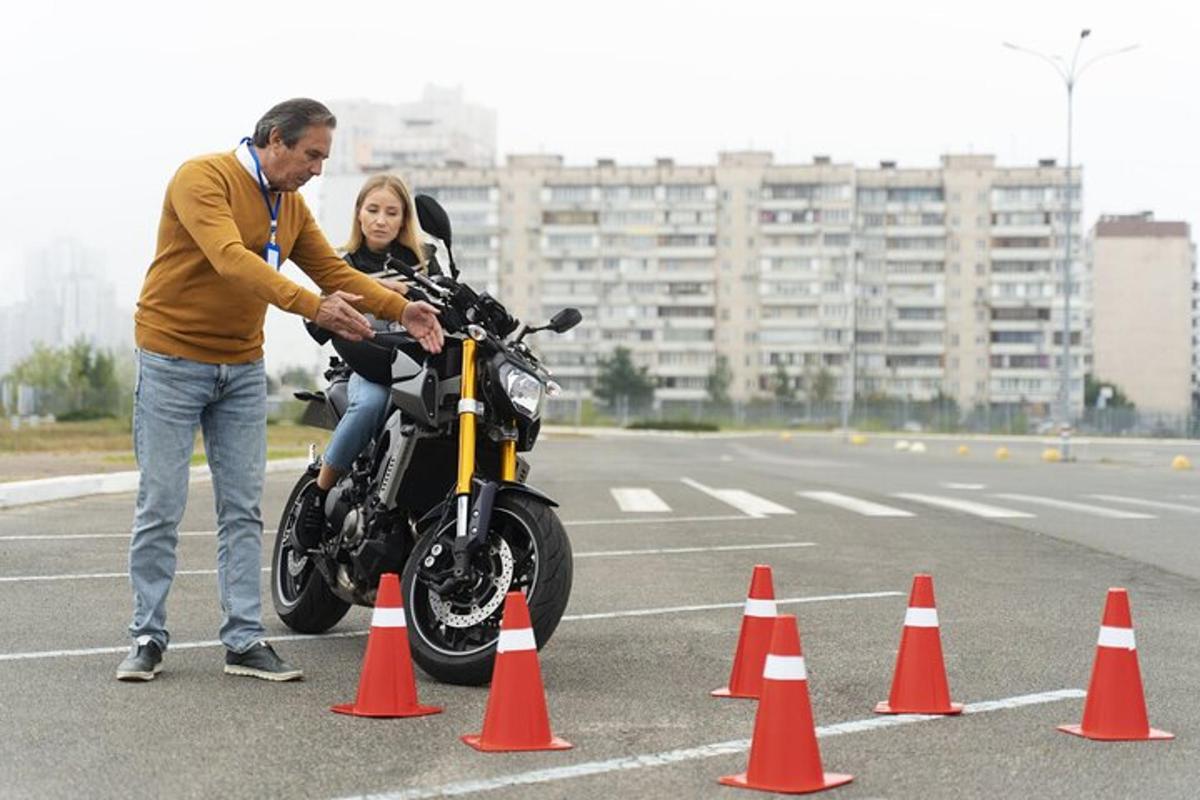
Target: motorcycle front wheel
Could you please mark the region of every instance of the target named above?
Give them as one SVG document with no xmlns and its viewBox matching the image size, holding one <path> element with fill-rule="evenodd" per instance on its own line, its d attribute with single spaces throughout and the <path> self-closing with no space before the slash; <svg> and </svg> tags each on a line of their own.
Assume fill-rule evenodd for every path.
<svg viewBox="0 0 1200 800">
<path fill-rule="evenodd" d="M 521 590 L 526 596 L 538 649 L 542 648 L 552 635 L 565 610 L 571 590 L 573 565 L 570 543 L 560 520 L 549 505 L 534 496 L 506 491 L 496 498 L 486 544 L 480 548 L 473 562 L 479 580 L 444 598 L 429 585 L 426 575 L 452 564 L 452 546 L 455 530 L 453 517 L 440 529 L 422 537 L 407 562 L 401 582 L 409 619 L 408 634 L 414 661 L 435 680 L 458 685 L 483 685 L 491 678 L 505 594 Z"/>
</svg>

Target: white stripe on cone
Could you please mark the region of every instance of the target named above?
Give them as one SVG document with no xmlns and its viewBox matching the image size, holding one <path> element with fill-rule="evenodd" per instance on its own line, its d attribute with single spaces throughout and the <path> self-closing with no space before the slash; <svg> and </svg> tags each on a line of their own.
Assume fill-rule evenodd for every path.
<svg viewBox="0 0 1200 800">
<path fill-rule="evenodd" d="M 404 628 L 406 627 L 405 613 L 403 608 L 384 608 L 376 607 L 373 612 L 371 624 L 371 627 Z"/>
<path fill-rule="evenodd" d="M 805 664 L 803 656 L 785 656 L 768 654 L 765 663 L 763 677 L 765 679 L 791 681 L 805 681 L 807 677 Z"/>
<path fill-rule="evenodd" d="M 933 608 L 926 608 L 911 607 L 906 610 L 904 626 L 909 627 L 932 628 L 938 627 L 937 609 Z"/>
<path fill-rule="evenodd" d="M 536 642 L 532 628 L 511 630 L 501 630 L 498 641 L 497 653 L 536 650 Z"/>
<path fill-rule="evenodd" d="M 1136 650 L 1134 632 L 1131 628 L 1121 628 L 1102 626 L 1099 633 L 1098 645 L 1102 647 L 1106 647 L 1130 650 Z"/>
<path fill-rule="evenodd" d="M 772 599 L 766 599 L 748 598 L 745 603 L 745 608 L 744 615 L 751 617 L 777 617 L 776 602 Z"/>
</svg>

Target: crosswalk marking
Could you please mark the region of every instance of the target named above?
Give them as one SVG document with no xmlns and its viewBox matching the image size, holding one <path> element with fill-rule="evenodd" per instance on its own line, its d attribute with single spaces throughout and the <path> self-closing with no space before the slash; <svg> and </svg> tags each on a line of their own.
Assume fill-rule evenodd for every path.
<svg viewBox="0 0 1200 800">
<path fill-rule="evenodd" d="M 828 504 L 870 517 L 910 517 L 914 516 L 911 512 L 868 501 L 831 491 L 802 491 L 797 494 L 808 499 Z"/>
<path fill-rule="evenodd" d="M 949 489 L 975 491 L 984 489 L 987 485 L 980 483 L 970 483 L 948 482 L 943 482 L 942 486 Z"/>
<path fill-rule="evenodd" d="M 998 498 L 1034 504 L 1114 519 L 1155 519 L 1154 515 L 1126 511 L 1099 506 L 1033 495 L 1013 493 L 1003 493 L 992 495 Z"/>
<path fill-rule="evenodd" d="M 1200 514 L 1200 507 L 1168 502 L 1146 500 L 1115 495 L 1099 494 L 1092 494 L 1088 497 L 1105 501 L 1161 509 L 1179 511 L 1187 513 Z"/>
<path fill-rule="evenodd" d="M 621 511 L 646 513 L 663 512 L 671 512 L 670 506 L 659 497 L 654 491 L 644 488 L 630 488 L 623 487 L 610 489 L 611 493 L 616 501 Z"/>
<path fill-rule="evenodd" d="M 1028 513 L 955 498 L 914 493 L 895 493 L 890 496 L 957 511 L 980 517 L 1001 519 L 1006 518 L 1030 518 L 1036 516 Z"/>
<path fill-rule="evenodd" d="M 770 515 L 792 515 L 796 511 L 740 489 L 718 489 L 709 487 L 687 477 L 681 478 L 681 482 L 688 486 L 704 493 L 741 511 L 749 517 L 760 518 Z"/>
</svg>

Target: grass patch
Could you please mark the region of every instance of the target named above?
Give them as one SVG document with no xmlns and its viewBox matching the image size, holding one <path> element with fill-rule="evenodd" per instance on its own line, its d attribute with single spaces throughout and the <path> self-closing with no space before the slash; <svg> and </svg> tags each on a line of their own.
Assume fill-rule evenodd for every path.
<svg viewBox="0 0 1200 800">
<path fill-rule="evenodd" d="M 715 432 L 720 430 L 720 426 L 713 422 L 684 419 L 672 420 L 639 420 L 626 425 L 627 429 L 636 430 L 689 431 L 694 432 Z"/>
<path fill-rule="evenodd" d="M 134 464 L 131 431 L 127 420 L 106 419 L 93 421 L 59 422 L 14 430 L 9 425 L 0 429 L 0 453 L 109 453 L 103 459 L 108 462 Z M 330 431 L 284 422 L 267 426 L 268 459 L 306 456 L 309 443 L 314 443 L 323 450 L 330 436 Z M 205 464 L 202 437 L 198 432 L 192 464 Z"/>
</svg>

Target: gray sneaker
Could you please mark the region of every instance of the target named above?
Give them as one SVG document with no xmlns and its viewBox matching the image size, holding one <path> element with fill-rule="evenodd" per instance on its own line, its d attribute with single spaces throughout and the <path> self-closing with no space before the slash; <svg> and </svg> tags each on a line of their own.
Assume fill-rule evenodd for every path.
<svg viewBox="0 0 1200 800">
<path fill-rule="evenodd" d="M 135 642 L 130 653 L 120 664 L 117 669 L 116 678 L 123 681 L 152 681 L 162 669 L 162 650 L 152 639 L 144 642 Z"/>
<path fill-rule="evenodd" d="M 227 674 L 254 677 L 272 681 L 289 681 L 302 679 L 303 672 L 283 661 L 266 641 L 260 641 L 243 653 L 236 653 L 230 650 L 226 650 L 224 672 Z"/>
</svg>

